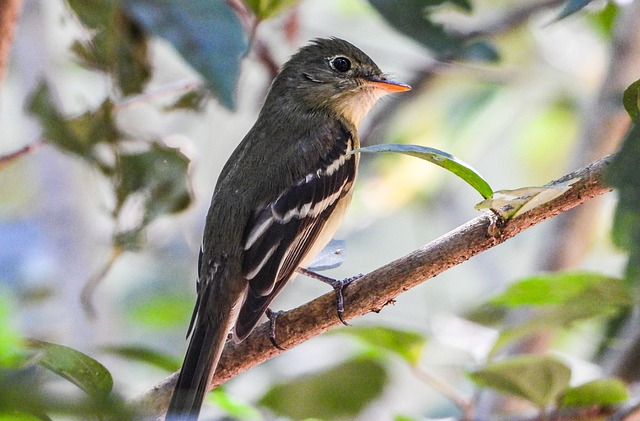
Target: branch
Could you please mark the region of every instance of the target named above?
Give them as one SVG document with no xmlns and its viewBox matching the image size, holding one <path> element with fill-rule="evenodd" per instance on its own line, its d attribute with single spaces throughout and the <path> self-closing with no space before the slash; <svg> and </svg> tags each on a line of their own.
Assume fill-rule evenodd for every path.
<svg viewBox="0 0 640 421">
<path fill-rule="evenodd" d="M 13 39 L 14 30 L 16 25 L 21 7 L 21 0 L 5 0 L 1 2 L 0 13 L 0 82 L 2 81 L 5 71 L 7 61 L 11 47 L 11 43 Z"/>
<path fill-rule="evenodd" d="M 570 189 L 558 197 L 508 221 L 504 221 L 489 213 L 483 214 L 417 250 L 368 274 L 349 285 L 345 292 L 345 319 L 352 319 L 370 312 L 378 312 L 402 293 L 490 248 L 547 219 L 564 212 L 610 190 L 603 181 L 605 171 L 613 157 L 609 156 L 586 167 L 552 182 L 547 186 L 555 186 L 575 179 Z M 284 313 L 278 317 L 277 332 L 278 343 L 285 349 L 292 348 L 330 329 L 341 325 L 335 313 L 335 293 L 328 293 L 302 306 Z M 280 354 L 281 350 L 274 348 L 269 339 L 269 325 L 265 323 L 257 328 L 246 340 L 239 344 L 228 342 L 216 371 L 211 388 L 221 384 L 241 373 Z M 137 399 L 134 404 L 143 413 L 157 417 L 165 412 L 177 377 L 175 373 Z"/>
</svg>

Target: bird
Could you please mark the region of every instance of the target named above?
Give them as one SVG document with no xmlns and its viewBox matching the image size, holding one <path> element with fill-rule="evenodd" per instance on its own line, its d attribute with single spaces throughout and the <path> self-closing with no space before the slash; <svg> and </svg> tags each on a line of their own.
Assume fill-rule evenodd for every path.
<svg viewBox="0 0 640 421">
<path fill-rule="evenodd" d="M 368 55 L 342 38 L 316 38 L 296 52 L 281 68 L 271 85 L 256 121 L 223 167 L 216 184 L 207 216 L 198 262 L 197 299 L 187 335 L 190 339 L 185 358 L 168 409 L 166 421 L 197 420 L 228 335 L 237 343 L 248 336 L 268 309 L 270 303 L 299 269 L 307 267 L 333 236 L 344 217 L 352 196 L 360 154 L 353 153 L 359 146 L 357 127 L 379 98 L 390 93 L 408 91 L 410 86 L 388 78 Z"/>
</svg>

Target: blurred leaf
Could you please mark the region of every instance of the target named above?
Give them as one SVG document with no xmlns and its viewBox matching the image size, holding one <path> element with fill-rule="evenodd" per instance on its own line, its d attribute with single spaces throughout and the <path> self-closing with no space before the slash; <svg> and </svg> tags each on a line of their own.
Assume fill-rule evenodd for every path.
<svg viewBox="0 0 640 421">
<path fill-rule="evenodd" d="M 371 326 L 369 327 L 351 327 L 347 329 L 341 329 L 337 332 L 354 337 L 369 346 L 394 353 L 404 359 L 411 365 L 416 365 L 419 361 L 427 341 L 426 337 L 418 333 L 401 330 L 380 326 Z"/>
<path fill-rule="evenodd" d="M 137 24 L 120 11 L 120 1 L 110 0 L 100 0 L 89 2 L 81 0 L 68 0 L 69 4 L 83 24 L 93 31 L 93 35 L 89 43 L 77 41 L 73 43 L 71 49 L 86 67 L 107 72 L 113 77 L 124 96 L 141 93 L 151 74 L 146 38 Z"/>
<path fill-rule="evenodd" d="M 608 379 L 600 379 L 589 382 L 576 387 L 571 388 L 565 392 L 560 401 L 561 406 L 593 406 L 591 405 L 603 406 L 619 404 L 628 400 L 628 392 L 626 384 L 620 380 L 610 378 Z"/>
<path fill-rule="evenodd" d="M 135 21 L 148 31 L 170 42 L 179 53 L 205 78 L 215 94 L 226 107 L 234 108 L 234 91 L 240 68 L 240 61 L 247 48 L 247 43 L 242 26 L 228 4 L 222 0 L 194 0 L 187 2 L 176 0 L 123 0 L 123 7 Z"/>
<path fill-rule="evenodd" d="M 637 80 L 628 87 L 625 91 L 623 95 L 623 104 L 627 112 L 636 123 L 640 114 L 640 80 Z"/>
<path fill-rule="evenodd" d="M 536 187 L 528 187 L 511 190 L 499 190 L 494 192 L 494 197 L 485 200 L 475 205 L 475 209 L 492 209 L 500 212 L 503 218 L 507 220 L 523 214 L 556 198 L 562 195 L 571 188 L 571 184 L 577 181 L 577 179 L 573 179 L 563 185 Z"/>
<path fill-rule="evenodd" d="M 619 7 L 615 1 L 607 1 L 605 7 L 595 13 L 591 13 L 587 16 L 595 28 L 608 39 L 611 38 L 616 19 L 619 11 Z"/>
<path fill-rule="evenodd" d="M 501 58 L 500 54 L 495 45 L 485 40 L 477 40 L 469 44 L 463 54 L 461 58 L 471 61 L 490 63 L 495 63 L 499 62 Z"/>
<path fill-rule="evenodd" d="M 181 96 L 172 104 L 164 108 L 167 111 L 187 110 L 198 111 L 203 111 L 209 99 L 209 90 L 202 88 L 195 88 Z"/>
<path fill-rule="evenodd" d="M 492 363 L 477 371 L 470 373 L 470 378 L 481 387 L 487 387 L 508 394 L 520 397 L 530 401 L 539 407 L 545 407 L 556 401 L 558 397 L 569 385 L 571 371 L 565 364 L 552 356 L 538 355 L 523 355 Z"/>
<path fill-rule="evenodd" d="M 23 342 L 14 325 L 12 318 L 13 309 L 14 305 L 10 295 L 6 292 L 4 288 L 0 288 L 0 367 L 5 367 L 14 368 L 18 366 L 24 361 L 25 357 L 23 350 Z"/>
<path fill-rule="evenodd" d="M 523 279 L 509 286 L 506 291 L 491 300 L 492 305 L 510 307 L 531 306 L 563 304 L 567 303 L 590 307 L 599 307 L 612 305 L 617 306 L 631 306 L 634 302 L 632 293 L 619 278 L 610 277 L 602 274 L 589 272 L 561 272 L 539 275 Z"/>
<path fill-rule="evenodd" d="M 162 329 L 183 327 L 188 323 L 193 307 L 193 297 L 187 293 L 178 295 L 173 291 L 162 291 L 145 289 L 137 292 L 134 297 L 134 302 L 127 306 L 127 317 L 133 322 L 150 329 Z"/>
<path fill-rule="evenodd" d="M 101 347 L 103 351 L 122 357 L 128 360 L 143 362 L 164 370 L 171 372 L 179 370 L 181 366 L 180 362 L 168 355 L 147 347 L 142 346 L 126 345 L 118 346 L 117 345 Z"/>
<path fill-rule="evenodd" d="M 345 260 L 346 241 L 342 240 L 332 239 L 310 264 L 306 269 L 313 271 L 320 271 L 332 269 L 340 266 Z"/>
<path fill-rule="evenodd" d="M 605 176 L 607 184 L 617 189 L 619 199 L 615 213 L 612 231 L 613 240 L 616 245 L 629 253 L 629 257 L 626 269 L 626 278 L 630 283 L 637 284 L 640 280 L 640 173 L 637 167 L 637 158 L 640 154 L 640 124 L 634 124 L 630 129 L 619 150 L 614 157 Z"/>
<path fill-rule="evenodd" d="M 112 169 L 100 158 L 95 149 L 99 143 L 113 143 L 122 136 L 116 126 L 113 117 L 113 105 L 109 99 L 105 100 L 96 111 L 85 113 L 76 118 L 68 119 L 59 112 L 51 97 L 51 92 L 47 84 L 42 81 L 28 100 L 28 111 L 37 117 L 42 126 L 45 138 L 61 150 L 76 155 L 100 169 L 105 175 L 109 175 Z"/>
<path fill-rule="evenodd" d="M 206 395 L 208 400 L 226 412 L 231 417 L 235 420 L 246 421 L 260 420 L 263 419 L 257 409 L 250 405 L 241 402 L 233 398 L 233 396 L 227 393 L 222 388 L 218 387 Z"/>
<path fill-rule="evenodd" d="M 185 209 L 191 203 L 191 194 L 188 182 L 187 172 L 189 163 L 189 159 L 177 148 L 172 148 L 152 142 L 150 149 L 144 152 L 119 155 L 118 167 L 120 175 L 116 191 L 119 206 L 123 204 L 127 197 L 134 193 L 145 191 L 145 221 L 152 220 L 164 214 L 179 212 Z"/>
<path fill-rule="evenodd" d="M 300 1 L 298 0 L 245 0 L 245 4 L 251 9 L 259 20 L 262 20 L 270 18 L 276 15 L 284 10 L 294 6 Z"/>
<path fill-rule="evenodd" d="M 430 20 L 430 15 L 437 7 L 449 4 L 468 12 L 472 9 L 470 1 L 464 0 L 405 0 L 400 4 L 394 0 L 369 0 L 370 3 L 394 29 L 420 43 L 440 56 L 446 56 L 460 54 L 464 49 L 464 43 L 446 32 L 443 25 Z"/>
<path fill-rule="evenodd" d="M 395 152 L 417 157 L 437 165 L 455 174 L 469 184 L 485 198 L 491 197 L 494 193 L 489 185 L 479 173 L 468 164 L 445 152 L 432 148 L 418 145 L 402 144 L 380 144 L 356 149 L 350 153 L 366 153 Z"/>
<path fill-rule="evenodd" d="M 564 6 L 558 15 L 553 21 L 558 21 L 567 17 L 579 11 L 594 0 L 567 0 Z"/>
<path fill-rule="evenodd" d="M 473 321 L 480 323 L 487 321 L 492 324 L 502 321 L 508 308 L 527 307 L 535 310 L 525 321 L 502 330 L 492 349 L 492 354 L 506 344 L 535 332 L 569 328 L 574 322 L 600 317 L 612 318 L 634 305 L 633 295 L 623 280 L 589 272 L 569 272 L 548 274 L 527 278 L 511 285 L 505 292 L 469 314 Z"/>
<path fill-rule="evenodd" d="M 86 355 L 69 347 L 31 339 L 28 343 L 29 348 L 42 352 L 38 357 L 38 364 L 68 380 L 84 391 L 90 396 L 96 398 L 104 398 L 110 394 L 113 386 L 113 381 L 110 373 L 103 365 Z"/>
<path fill-rule="evenodd" d="M 374 360 L 357 360 L 348 361 L 326 371 L 292 380 L 288 382 L 273 386 L 258 402 L 280 415 L 297 419 L 313 418 L 328 419 L 342 418 L 356 415 L 367 405 L 379 396 L 388 380 L 386 372 L 380 363 Z M 292 405 L 292 396 L 296 401 Z"/>
</svg>

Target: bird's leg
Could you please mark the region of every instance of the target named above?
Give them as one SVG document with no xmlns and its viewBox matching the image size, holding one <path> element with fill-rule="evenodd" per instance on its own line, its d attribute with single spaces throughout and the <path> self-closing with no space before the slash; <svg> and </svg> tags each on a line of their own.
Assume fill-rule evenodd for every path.
<svg viewBox="0 0 640 421">
<path fill-rule="evenodd" d="M 270 322 L 269 329 L 269 338 L 273 346 L 278 349 L 284 351 L 285 349 L 278 344 L 276 340 L 276 320 L 279 315 L 283 313 L 282 311 L 273 311 L 268 307 L 265 313 Z"/>
<path fill-rule="evenodd" d="M 361 278 L 364 274 L 360 274 L 340 280 L 325 276 L 301 267 L 296 270 L 306 276 L 320 281 L 332 286 L 336 294 L 337 308 L 337 313 L 339 320 L 346 326 L 350 326 L 343 318 L 344 308 L 344 302 L 343 291 L 350 283 L 357 279 Z"/>
</svg>

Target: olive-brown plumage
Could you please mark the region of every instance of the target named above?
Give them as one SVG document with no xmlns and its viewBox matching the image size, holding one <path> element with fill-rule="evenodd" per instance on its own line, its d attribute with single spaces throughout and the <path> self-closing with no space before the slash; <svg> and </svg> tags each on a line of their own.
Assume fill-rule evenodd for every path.
<svg viewBox="0 0 640 421">
<path fill-rule="evenodd" d="M 170 405 L 166 420 L 196 420 L 229 331 L 237 343 L 249 335 L 275 297 L 299 267 L 305 267 L 320 252 L 335 233 L 350 201 L 358 163 L 358 155 L 348 153 L 360 145 L 356 129 L 363 117 L 382 95 L 411 89 L 406 85 L 388 80 L 373 61 L 363 52 L 343 39 L 332 38 L 316 40 L 304 47 L 284 65 L 272 85 L 256 122 L 224 166 L 215 189 L 206 221 L 199 263 L 198 295 L 191 327 L 191 339 Z"/>
</svg>

